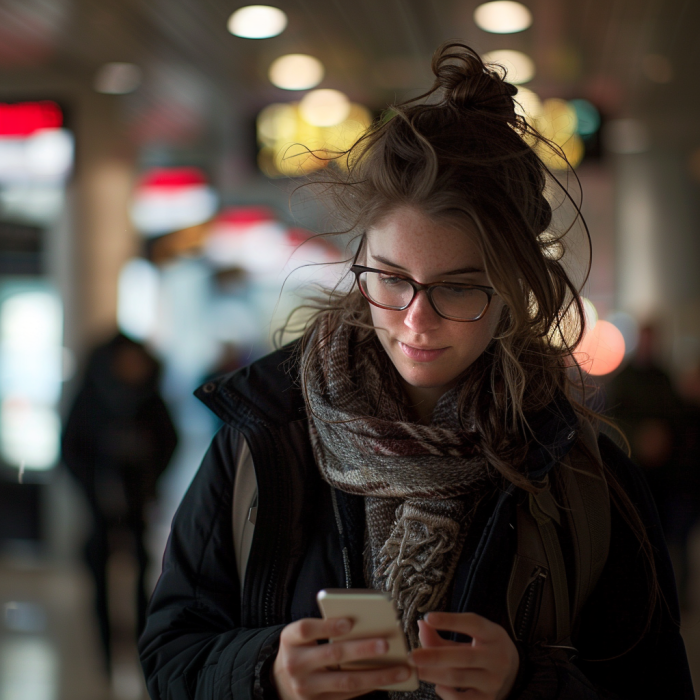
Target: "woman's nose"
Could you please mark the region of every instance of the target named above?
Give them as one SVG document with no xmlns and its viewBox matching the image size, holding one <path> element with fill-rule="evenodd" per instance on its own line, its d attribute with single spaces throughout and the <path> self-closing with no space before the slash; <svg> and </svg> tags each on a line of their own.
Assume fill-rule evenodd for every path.
<svg viewBox="0 0 700 700">
<path fill-rule="evenodd" d="M 433 308 L 428 298 L 426 291 L 422 290 L 417 293 L 412 302 L 405 313 L 404 324 L 415 333 L 424 333 L 428 331 L 433 330 L 440 324 L 441 318 Z"/>
</svg>

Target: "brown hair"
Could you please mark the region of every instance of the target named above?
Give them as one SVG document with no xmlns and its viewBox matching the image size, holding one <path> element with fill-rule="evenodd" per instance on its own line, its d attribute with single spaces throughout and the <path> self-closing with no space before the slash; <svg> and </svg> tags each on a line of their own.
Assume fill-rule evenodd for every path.
<svg viewBox="0 0 700 700">
<path fill-rule="evenodd" d="M 505 81 L 505 71 L 485 65 L 475 51 L 459 42 L 446 42 L 436 51 L 432 65 L 437 80 L 426 94 L 394 106 L 386 117 L 373 125 L 347 152 L 331 154 L 333 159 L 346 159 L 347 171 L 331 170 L 318 182 L 345 223 L 345 230 L 360 233 L 359 255 L 364 244 L 364 231 L 401 206 L 413 207 L 432 219 L 475 230 L 490 280 L 505 304 L 494 344 L 468 370 L 460 404 L 476 408 L 477 428 L 484 453 L 491 466 L 522 488 L 534 488 L 518 467 L 526 453 L 527 441 L 522 438 L 528 415 L 551 404 L 558 394 L 569 392 L 572 351 L 583 333 L 583 309 L 580 297 L 563 264 L 563 233 L 551 231 L 552 207 L 545 193 L 547 186 L 558 185 L 532 147 L 533 142 L 553 147 L 515 111 L 516 88 Z M 346 294 L 335 292 L 320 313 L 332 314 L 333 325 L 344 323 L 372 329 L 368 305 L 356 289 Z M 574 218 L 583 221 L 573 201 Z"/>
<path fill-rule="evenodd" d="M 580 414 L 594 420 L 598 417 L 584 405 L 586 385 L 573 353 L 583 334 L 585 321 L 580 293 L 565 266 L 566 236 L 576 226 L 584 232 L 589 249 L 586 273 L 590 263 L 590 238 L 578 205 L 541 160 L 537 152 L 547 148 L 566 164 L 562 150 L 539 134 L 523 115 L 516 113 L 517 88 L 507 82 L 505 69 L 485 64 L 476 52 L 458 40 L 441 44 L 433 58 L 434 86 L 426 93 L 394 106 L 347 151 L 315 156 L 345 162 L 346 168 L 329 168 L 315 183 L 331 201 L 344 222 L 344 233 L 355 232 L 361 237 L 358 255 L 362 251 L 364 232 L 400 207 L 412 207 L 433 220 L 475 230 L 488 276 L 504 304 L 495 341 L 467 371 L 459 405 L 464 417 L 468 406 L 475 414 L 478 437 L 487 462 L 509 481 L 530 492 L 537 490 L 521 469 L 531 434 L 526 417 L 552 404 L 557 396 L 566 395 Z M 362 341 L 374 337 L 368 305 L 357 289 L 343 293 L 336 289 L 315 313 L 330 315 L 332 328 L 344 323 L 359 326 Z M 636 510 L 616 479 L 601 464 L 613 496 L 646 552 L 655 600 L 657 588 L 651 545 Z M 558 198 L 569 205 L 572 216 L 567 226 L 554 223 L 553 200 Z M 313 320 L 303 340 L 308 362 L 321 361 L 319 345 L 308 347 Z"/>
</svg>

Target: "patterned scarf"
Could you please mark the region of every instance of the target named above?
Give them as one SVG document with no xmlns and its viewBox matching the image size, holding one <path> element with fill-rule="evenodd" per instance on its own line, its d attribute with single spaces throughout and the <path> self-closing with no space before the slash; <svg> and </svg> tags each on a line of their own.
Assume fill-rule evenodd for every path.
<svg viewBox="0 0 700 700">
<path fill-rule="evenodd" d="M 325 481 L 335 488 L 365 497 L 367 540 L 365 555 L 365 577 L 368 586 L 390 593 L 400 613 L 403 627 L 411 648 L 419 647 L 417 620 L 425 613 L 446 608 L 448 592 L 475 507 L 488 486 L 487 467 L 475 441 L 458 425 L 458 385 L 441 396 L 428 426 L 411 421 L 398 375 L 376 337 L 357 347 L 355 341 L 357 329 L 342 325 L 329 334 L 329 317 L 320 317 L 307 348 L 320 342 L 320 361 L 312 362 L 308 348 L 302 360 L 302 385 L 307 399 L 311 440 L 317 464 Z"/>
</svg>

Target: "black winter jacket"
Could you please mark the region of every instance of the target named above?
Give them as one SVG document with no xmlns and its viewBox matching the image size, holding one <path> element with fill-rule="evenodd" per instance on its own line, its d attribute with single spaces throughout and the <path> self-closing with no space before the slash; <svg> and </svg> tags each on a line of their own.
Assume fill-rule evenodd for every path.
<svg viewBox="0 0 700 700">
<path fill-rule="evenodd" d="M 330 587 L 363 587 L 362 564 L 364 513 L 362 498 L 331 489 L 320 477 L 310 448 L 305 407 L 291 364 L 290 345 L 238 372 L 204 385 L 196 394 L 227 423 L 216 436 L 174 519 L 161 574 L 150 604 L 146 628 L 139 641 L 139 651 L 151 698 L 167 700 L 274 700 L 276 696 L 267 679 L 283 626 L 297 619 L 320 615 L 314 600 L 318 589 Z M 605 436 L 598 439 L 602 457 L 637 506 L 654 548 L 658 581 L 665 601 L 656 607 L 649 632 L 642 635 L 648 616 L 648 582 L 638 541 L 613 506 L 610 556 L 598 584 L 583 610 L 573 635 L 579 654 L 573 659 L 535 647 L 521 650 L 521 669 L 511 699 L 586 700 L 609 698 L 694 698 L 685 650 L 678 626 L 679 613 L 673 573 L 653 502 L 641 472 Z M 515 508 L 517 489 L 499 492 L 478 508 L 456 572 L 450 610 L 475 612 L 502 624 L 508 579 L 515 550 Z M 255 466 L 259 495 L 257 519 L 242 591 L 238 582 L 232 532 L 232 496 L 239 435 L 248 441 Z M 565 403 L 536 418 L 537 449 L 531 450 L 526 464 L 531 474 L 555 468 L 575 440 L 576 418 L 570 406 Z"/>
</svg>

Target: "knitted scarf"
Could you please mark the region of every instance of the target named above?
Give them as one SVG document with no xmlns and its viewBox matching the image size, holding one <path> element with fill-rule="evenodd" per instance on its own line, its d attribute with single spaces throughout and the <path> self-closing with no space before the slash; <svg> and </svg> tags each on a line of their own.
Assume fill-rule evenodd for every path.
<svg viewBox="0 0 700 700">
<path fill-rule="evenodd" d="M 390 593 L 398 609 L 410 648 L 419 647 L 417 620 L 427 612 L 443 609 L 476 503 L 487 487 L 486 464 L 469 432 L 460 428 L 458 417 L 459 386 L 449 389 L 439 400 L 428 426 L 411 421 L 399 376 L 376 337 L 356 347 L 357 329 L 344 325 L 329 333 L 329 317 L 319 318 L 302 359 L 302 385 L 307 401 L 310 435 L 316 461 L 324 480 L 337 489 L 365 496 L 366 528 L 365 573 L 367 586 Z M 308 348 L 317 345 L 321 353 L 313 356 Z"/>
</svg>

